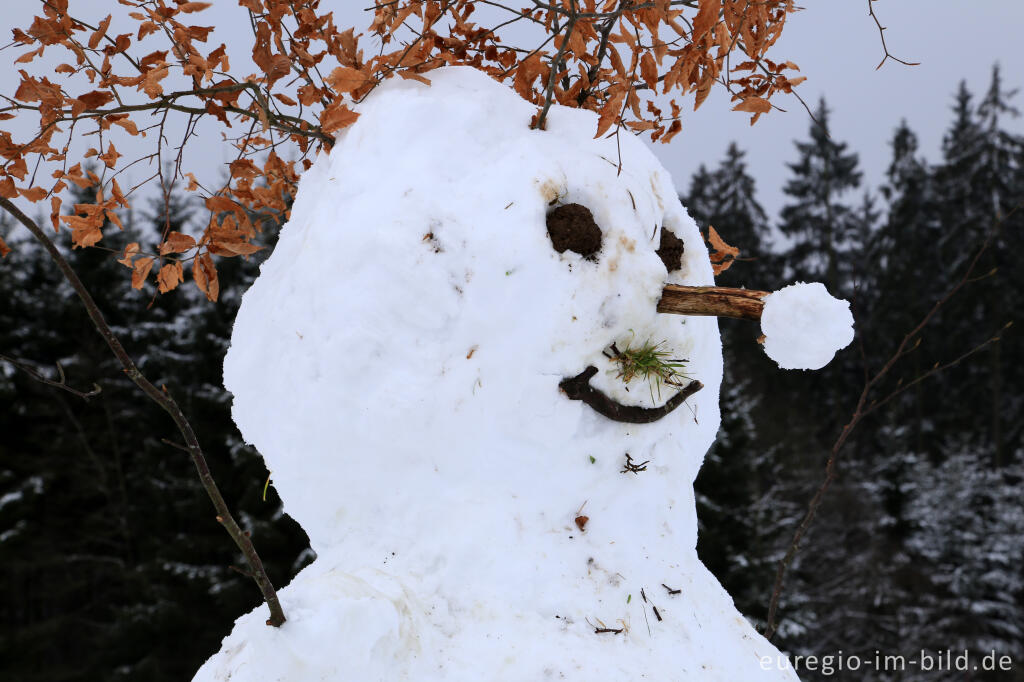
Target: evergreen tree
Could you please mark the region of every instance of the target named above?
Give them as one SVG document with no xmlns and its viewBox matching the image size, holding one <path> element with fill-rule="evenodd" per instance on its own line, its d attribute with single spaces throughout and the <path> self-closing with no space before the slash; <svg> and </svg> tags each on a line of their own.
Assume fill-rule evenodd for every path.
<svg viewBox="0 0 1024 682">
<path fill-rule="evenodd" d="M 945 337 L 944 357 L 950 357 L 983 341 L 1022 309 L 1018 297 L 1011 287 L 1020 281 L 1012 249 L 1019 246 L 1024 225 L 1024 211 L 1009 215 L 1024 199 L 1024 188 L 1017 181 L 1022 175 L 1023 138 L 1004 129 L 1004 119 L 1018 115 L 1010 100 L 1015 93 L 1004 91 L 998 67 L 994 68 L 989 89 L 975 112 L 966 85 L 961 82 L 954 106 L 954 122 L 943 142 L 943 163 L 938 174 L 942 201 L 942 251 L 950 282 L 958 279 L 987 237 L 990 246 L 979 262 L 975 275 L 993 274 L 969 285 L 968 293 L 953 302 L 946 317 L 956 322 Z M 1007 357 L 1006 352 L 1019 345 L 998 343 L 986 350 L 986 362 L 976 362 L 947 377 L 967 386 L 958 394 L 971 404 L 987 405 L 988 419 L 980 425 L 975 417 L 944 425 L 946 432 L 975 431 L 987 448 L 993 464 L 1000 467 L 1009 461 L 1008 454 L 1020 448 L 1022 432 L 1012 408 L 1021 406 L 1006 395 L 1006 382 L 1024 379 L 1019 351 Z"/>
<path fill-rule="evenodd" d="M 705 233 L 708 225 L 713 225 L 729 243 L 740 247 L 743 260 L 715 278 L 718 286 L 740 286 L 763 287 L 772 285 L 768 280 L 771 276 L 767 245 L 769 230 L 768 218 L 756 197 L 756 181 L 747 171 L 744 152 L 733 141 L 728 147 L 724 158 L 712 173 L 701 165 L 691 180 L 689 194 L 682 200 Z"/>
<path fill-rule="evenodd" d="M 822 99 L 810 129 L 810 141 L 796 143 L 800 159 L 788 165 L 793 175 L 783 188 L 790 201 L 782 210 L 780 228 L 792 242 L 786 252 L 787 280 L 823 281 L 834 295 L 850 294 L 852 281 L 846 258 L 856 234 L 856 219 L 853 210 L 842 201 L 846 193 L 859 187 L 861 178 L 857 153 L 847 152 L 847 144 L 835 141 L 831 135 L 829 123 L 830 111 Z"/>
<path fill-rule="evenodd" d="M 691 178 L 689 192 L 680 198 L 690 216 L 694 219 L 701 231 L 705 232 L 708 225 L 709 216 L 714 213 L 715 203 L 712 174 L 702 162 Z"/>
<path fill-rule="evenodd" d="M 5 678 L 24 680 L 186 680 L 216 648 L 238 614 L 259 604 L 260 596 L 248 578 L 230 569 L 244 563 L 216 520 L 188 455 L 162 441 L 174 433 L 166 414 L 137 395 L 44 251 L 28 241 L 0 272 L 9 295 L 0 299 L 0 320 L 11 319 L 0 337 L 0 353 L 41 361 L 61 360 L 72 385 L 100 382 L 104 390 L 86 403 L 4 368 L 0 428 L 13 435 L 2 446 L 0 481 L 0 542 L 5 554 L 0 579 L 16 591 L 2 607 L 4 621 L 15 625 L 14 635 L 0 642 L 0 670 Z M 157 296 L 153 285 L 132 291 L 127 271 L 109 251 L 92 248 L 66 254 L 108 320 L 150 381 L 171 390 L 196 429 L 223 493 L 259 546 L 271 579 L 282 585 L 302 566 L 306 538 L 290 519 L 283 519 L 275 493 L 261 500 L 266 472 L 257 455 L 243 445 L 230 419 L 228 397 L 220 385 L 221 365 L 239 295 L 231 295 L 219 307 L 208 304 L 195 287 L 183 287 L 171 296 Z M 127 234 L 110 234 L 104 242 L 120 250 L 129 241 L 140 241 L 144 252 L 163 230 L 188 231 L 192 207 L 172 192 L 166 210 L 162 200 Z M 244 289 L 256 275 L 254 263 L 236 265 L 229 288 Z M 72 200 L 86 204 L 90 193 L 82 192 Z"/>
<path fill-rule="evenodd" d="M 783 540 L 781 521 L 786 516 L 787 503 L 780 496 L 780 476 L 776 447 L 759 437 L 753 414 L 758 411 L 765 375 L 763 354 L 755 341 L 755 329 L 744 323 L 724 319 L 721 323 L 726 368 L 721 392 L 722 422 L 716 442 L 707 455 L 695 484 L 700 525 L 698 552 L 704 562 L 729 591 L 741 611 L 755 622 L 764 622 L 777 551 Z M 755 180 L 747 173 L 743 153 L 734 143 L 729 145 L 724 159 L 712 173 L 702 165 L 691 180 L 689 197 L 682 199 L 702 230 L 713 224 L 729 242 L 739 245 L 745 258 L 717 278 L 716 283 L 723 286 L 770 286 L 770 264 L 766 251 L 768 220 L 756 197 Z"/>
</svg>

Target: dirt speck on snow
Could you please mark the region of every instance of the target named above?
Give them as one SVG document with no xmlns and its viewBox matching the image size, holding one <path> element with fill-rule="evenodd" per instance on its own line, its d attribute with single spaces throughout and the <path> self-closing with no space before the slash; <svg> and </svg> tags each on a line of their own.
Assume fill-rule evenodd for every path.
<svg viewBox="0 0 1024 682">
<path fill-rule="evenodd" d="M 601 249 L 602 234 L 600 228 L 596 224 L 590 210 L 581 204 L 571 203 L 556 208 L 548 213 L 546 221 L 549 235 L 554 249 L 560 253 L 569 250 L 573 251 L 585 257 L 591 258 Z"/>
</svg>

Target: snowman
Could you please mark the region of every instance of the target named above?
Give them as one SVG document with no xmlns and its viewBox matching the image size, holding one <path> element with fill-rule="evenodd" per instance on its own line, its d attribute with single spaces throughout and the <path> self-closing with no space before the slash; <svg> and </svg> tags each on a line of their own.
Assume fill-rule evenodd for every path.
<svg viewBox="0 0 1024 682">
<path fill-rule="evenodd" d="M 430 72 L 431 85 L 395 79 L 365 100 L 358 119 L 303 177 L 290 220 L 240 308 L 225 365 L 225 384 L 234 396 L 233 415 L 244 437 L 261 451 L 288 513 L 304 527 L 318 558 L 279 593 L 288 621 L 280 628 L 266 627 L 266 605 L 243 617 L 194 679 L 203 682 L 462 680 L 701 681 L 795 680 L 782 655 L 753 629 L 697 557 L 693 480 L 718 428 L 722 354 L 716 319 L 657 313 L 664 285 L 713 285 L 712 267 L 698 229 L 677 200 L 671 179 L 649 150 L 632 136 L 594 140 L 594 113 L 555 106 L 545 131 L 528 128 L 534 107 L 479 71 L 461 66 Z M 653 375 L 636 368 L 645 350 L 661 362 Z"/>
</svg>

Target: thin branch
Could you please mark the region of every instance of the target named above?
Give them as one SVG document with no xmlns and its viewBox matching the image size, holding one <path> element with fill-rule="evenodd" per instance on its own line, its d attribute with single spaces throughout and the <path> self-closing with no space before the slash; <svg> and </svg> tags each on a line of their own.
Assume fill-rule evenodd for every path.
<svg viewBox="0 0 1024 682">
<path fill-rule="evenodd" d="M 93 324 L 121 365 L 125 374 L 154 402 L 167 412 L 183 437 L 200 479 L 217 512 L 217 521 L 222 524 L 246 558 L 270 611 L 269 625 L 280 626 L 286 620 L 275 590 L 249 537 L 236 523 L 213 478 L 193 428 L 172 396 L 166 389 L 158 389 L 144 376 L 107 323 L 88 290 L 45 231 L 8 199 L 0 197 L 0 207 L 24 225 L 43 246 L 80 299 Z"/>
<path fill-rule="evenodd" d="M 571 0 L 573 9 L 568 18 L 565 28 L 561 44 L 556 55 L 552 58 L 551 69 L 546 87 L 544 104 L 535 124 L 536 129 L 545 130 L 546 124 L 546 117 L 553 101 L 554 90 L 557 82 L 557 76 L 560 71 L 563 58 L 567 49 L 579 15 L 576 11 L 576 0 Z"/>
<path fill-rule="evenodd" d="M 8 363 L 27 374 L 34 380 L 49 386 L 61 389 L 86 401 L 90 398 L 99 394 L 103 390 L 99 384 L 94 383 L 92 389 L 88 391 L 80 391 L 71 387 L 66 383 L 66 379 L 64 371 L 60 363 L 55 363 L 58 375 L 58 380 L 53 380 L 48 378 L 39 372 L 27 363 L 5 355 L 0 353 L 0 360 Z"/>
<path fill-rule="evenodd" d="M 876 67 L 876 70 L 880 69 L 889 59 L 907 66 L 915 66 L 920 64 L 920 62 L 910 62 L 893 56 L 889 51 L 886 44 L 884 33 L 886 29 L 880 22 L 874 11 L 873 4 L 876 0 L 867 0 L 868 6 L 869 14 L 878 28 L 880 39 L 884 54 L 884 57 Z"/>
</svg>

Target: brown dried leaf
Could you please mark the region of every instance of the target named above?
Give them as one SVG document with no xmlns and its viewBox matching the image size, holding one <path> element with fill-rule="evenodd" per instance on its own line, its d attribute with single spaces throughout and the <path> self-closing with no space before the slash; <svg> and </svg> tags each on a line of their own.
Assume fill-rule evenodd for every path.
<svg viewBox="0 0 1024 682">
<path fill-rule="evenodd" d="M 731 267 L 740 252 L 738 248 L 728 244 L 722 239 L 713 226 L 709 225 L 707 241 L 709 242 L 714 250 L 709 255 L 715 276 Z"/>
<path fill-rule="evenodd" d="M 109 168 L 114 168 L 118 158 L 122 156 L 116 149 L 112 141 L 108 146 L 107 152 L 97 157 Z"/>
<path fill-rule="evenodd" d="M 2 237 L 0 237 L 0 258 L 5 258 L 11 251 L 10 247 L 6 244 Z"/>
<path fill-rule="evenodd" d="M 415 80 L 430 86 L 431 81 L 427 78 L 418 73 L 412 71 L 406 70 L 402 70 L 397 73 L 400 77 L 406 80 Z"/>
<path fill-rule="evenodd" d="M 25 189 L 19 188 L 18 193 L 23 197 L 32 202 L 38 202 L 45 198 L 49 193 L 42 187 L 37 186 Z"/>
<path fill-rule="evenodd" d="M 0 197 L 8 199 L 12 199 L 18 196 L 17 189 L 12 178 L 10 177 L 4 177 L 0 182 Z"/>
<path fill-rule="evenodd" d="M 14 63 L 26 63 L 30 62 L 37 56 L 41 55 L 46 47 L 42 46 L 37 49 L 23 54 L 16 59 L 15 59 Z"/>
<path fill-rule="evenodd" d="M 531 100 L 533 83 L 536 78 L 541 75 L 544 70 L 544 66 L 539 54 L 533 54 L 521 62 L 516 70 L 513 86 L 516 92 L 525 99 Z"/>
<path fill-rule="evenodd" d="M 361 70 L 343 66 L 339 66 L 332 71 L 330 75 L 326 78 L 326 82 L 339 93 L 350 93 L 362 87 L 368 80 L 367 76 Z"/>
<path fill-rule="evenodd" d="M 213 4 L 209 2 L 186 2 L 178 5 L 178 10 L 185 13 L 195 12 L 204 10 Z"/>
<path fill-rule="evenodd" d="M 159 68 L 155 68 L 146 73 L 145 77 L 142 83 L 142 88 L 149 97 L 154 98 L 161 96 L 163 93 L 163 88 L 159 82 L 169 74 L 169 66 L 164 66 Z"/>
<path fill-rule="evenodd" d="M 213 260 L 209 253 L 204 253 L 193 262 L 193 277 L 198 287 L 207 297 L 211 301 L 216 301 L 219 296 L 219 283 L 217 271 Z"/>
<path fill-rule="evenodd" d="M 109 221 L 115 225 L 122 231 L 124 230 L 124 226 L 120 218 L 116 212 L 112 210 L 105 210 L 104 214 Z"/>
<path fill-rule="evenodd" d="M 209 248 L 215 254 L 230 257 L 241 255 L 250 255 L 263 249 L 263 247 L 245 241 L 237 238 L 230 238 L 226 239 L 218 239 L 210 243 Z"/>
<path fill-rule="evenodd" d="M 650 52 L 645 51 L 640 61 L 640 70 L 643 80 L 652 91 L 656 88 L 658 76 L 658 70 L 654 59 Z"/>
<path fill-rule="evenodd" d="M 721 0 L 700 0 L 698 12 L 693 22 L 693 27 L 692 42 L 697 43 L 712 29 L 717 22 L 722 5 Z"/>
<path fill-rule="evenodd" d="M 28 34 L 35 38 L 45 45 L 49 45 L 56 44 L 62 41 L 65 37 L 59 22 L 36 16 L 32 24 L 28 30 Z"/>
<path fill-rule="evenodd" d="M 343 102 L 337 102 L 328 107 L 321 113 L 320 118 L 321 128 L 324 133 L 329 134 L 346 127 L 358 120 L 359 114 L 351 110 Z"/>
<path fill-rule="evenodd" d="M 165 255 L 169 253 L 182 253 L 192 249 L 196 246 L 196 242 L 194 238 L 190 236 L 176 231 L 172 231 L 168 235 L 165 241 L 160 245 L 159 250 L 160 255 Z"/>
<path fill-rule="evenodd" d="M 50 199 L 51 205 L 51 209 L 50 220 L 55 232 L 59 232 L 59 220 L 62 201 L 60 197 L 53 194 Z M 57 185 L 64 185 L 64 182 L 58 182 Z M 54 193 L 58 191 L 55 184 Z"/>
<path fill-rule="evenodd" d="M 75 101 L 80 103 L 84 110 L 94 110 L 114 100 L 114 96 L 111 92 L 104 90 L 94 90 L 79 96 Z"/>
<path fill-rule="evenodd" d="M 96 49 L 108 29 L 111 22 L 112 16 L 108 14 L 106 18 L 100 23 L 97 29 L 89 38 L 88 45 L 90 49 Z"/>
<path fill-rule="evenodd" d="M 176 288 L 183 280 L 183 267 L 180 261 L 164 265 L 159 271 L 157 276 L 158 286 L 158 290 L 162 293 L 166 293 Z"/>
<path fill-rule="evenodd" d="M 594 137 L 597 138 L 605 134 L 608 130 L 618 119 L 622 110 L 622 105 L 627 93 L 627 88 L 620 83 L 613 86 L 611 94 L 609 98 L 601 110 L 598 125 L 597 131 Z"/>
<path fill-rule="evenodd" d="M 116 261 L 130 268 L 133 267 L 132 260 L 137 256 L 140 251 L 140 246 L 138 242 L 133 242 L 126 245 L 124 252 L 123 257 Z"/>
<path fill-rule="evenodd" d="M 132 276 L 132 287 L 135 289 L 141 289 L 153 266 L 154 260 L 152 257 L 143 257 L 135 261 Z"/>
<path fill-rule="evenodd" d="M 735 106 L 732 110 L 759 114 L 766 113 L 771 110 L 771 103 L 767 100 L 763 98 L 754 96 L 750 96 L 745 99 Z"/>
</svg>

